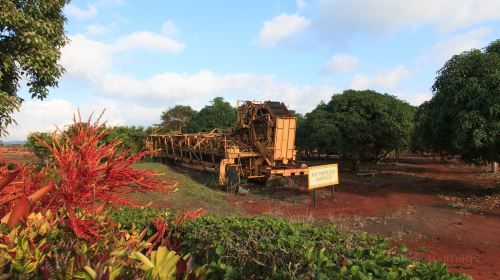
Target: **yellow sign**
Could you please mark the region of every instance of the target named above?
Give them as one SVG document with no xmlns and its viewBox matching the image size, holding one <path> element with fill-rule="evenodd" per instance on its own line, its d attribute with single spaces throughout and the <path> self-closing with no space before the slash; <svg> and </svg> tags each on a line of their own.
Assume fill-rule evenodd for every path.
<svg viewBox="0 0 500 280">
<path fill-rule="evenodd" d="M 314 166 L 308 168 L 308 189 L 312 189 L 339 184 L 338 169 L 338 164 L 328 164 L 330 165 Z"/>
</svg>

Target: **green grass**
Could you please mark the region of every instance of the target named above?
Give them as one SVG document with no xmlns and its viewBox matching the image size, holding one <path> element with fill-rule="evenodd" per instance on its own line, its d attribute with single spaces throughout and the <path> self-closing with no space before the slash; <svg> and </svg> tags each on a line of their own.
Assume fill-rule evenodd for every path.
<svg viewBox="0 0 500 280">
<path fill-rule="evenodd" d="M 178 191 L 170 194 L 165 194 L 155 191 L 131 194 L 129 198 L 145 204 L 152 201 L 152 207 L 166 207 L 178 210 L 191 210 L 201 208 L 210 213 L 219 214 L 239 214 L 238 208 L 236 209 L 226 201 L 228 195 L 225 191 L 216 189 L 215 186 L 216 179 L 215 174 L 199 172 L 187 169 L 174 168 L 160 163 L 144 162 L 135 164 L 134 168 L 146 170 L 153 170 L 163 174 L 163 177 L 171 179 L 178 184 Z"/>
</svg>

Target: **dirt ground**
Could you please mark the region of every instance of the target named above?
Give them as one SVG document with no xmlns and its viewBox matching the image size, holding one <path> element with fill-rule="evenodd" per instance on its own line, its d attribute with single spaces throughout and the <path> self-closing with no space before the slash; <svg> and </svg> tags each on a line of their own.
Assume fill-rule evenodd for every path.
<svg viewBox="0 0 500 280">
<path fill-rule="evenodd" d="M 437 260 L 447 263 L 453 271 L 458 271 L 471 275 L 476 279 L 500 279 L 500 204 L 499 177 L 486 173 L 487 168 L 479 168 L 456 163 L 445 164 L 422 158 L 406 158 L 398 162 L 391 162 L 365 167 L 361 173 L 374 173 L 373 176 L 362 177 L 345 170 L 341 172 L 340 178 L 341 184 L 335 188 L 335 195 L 332 200 L 330 189 L 318 190 L 316 208 L 312 208 L 312 198 L 311 193 L 284 188 L 269 195 L 270 199 L 257 199 L 251 195 L 243 197 L 228 197 L 228 202 L 243 209 L 246 213 L 254 215 L 266 213 L 300 220 L 333 223 L 341 230 L 354 230 L 380 234 L 389 238 L 396 245 L 403 243 L 411 250 L 409 256 L 431 260 Z M 293 194 L 296 200 L 288 202 L 279 199 L 289 198 Z"/>
<path fill-rule="evenodd" d="M 464 165 L 457 162 L 445 163 L 428 158 L 406 157 L 397 162 L 391 159 L 378 165 L 362 165 L 362 171 L 356 173 L 348 170 L 340 163 L 340 184 L 335 189 L 335 197 L 331 197 L 331 188 L 317 190 L 317 206 L 313 208 L 311 192 L 305 190 L 305 180 L 299 180 L 283 188 L 272 188 L 253 184 L 246 186 L 251 190 L 249 195 L 238 195 L 215 189 L 213 185 L 216 179 L 213 175 L 151 163 L 141 163 L 136 168 L 157 169 L 180 184 L 179 191 L 167 196 L 156 192 L 132 194 L 128 198 L 153 207 L 166 207 L 184 210 L 203 208 L 209 213 L 226 214 L 259 215 L 265 214 L 307 222 L 334 224 L 339 230 L 364 231 L 385 236 L 395 245 L 404 244 L 410 249 L 409 256 L 429 260 L 437 260 L 447 263 L 452 271 L 459 271 L 470 275 L 477 279 L 500 279 L 500 174 L 494 175 L 487 172 L 489 168 Z M 21 155 L 17 160 L 30 161 L 30 155 Z M 373 176 L 359 176 L 361 173 L 372 173 Z M 328 160 L 311 164 L 328 164 Z"/>
<path fill-rule="evenodd" d="M 446 163 L 435 161 L 431 158 L 405 157 L 398 162 L 394 160 L 375 165 L 362 165 L 362 171 L 355 173 L 343 168 L 344 164 L 340 163 L 340 184 L 335 189 L 335 195 L 332 199 L 331 189 L 325 188 L 317 191 L 317 206 L 313 208 L 311 192 L 305 190 L 305 180 L 299 180 L 283 188 L 271 188 L 261 185 L 249 184 L 250 194 L 245 196 L 232 194 L 208 188 L 215 179 L 197 172 L 167 167 L 167 176 L 176 176 L 181 173 L 176 179 L 180 182 L 180 191 L 173 196 L 161 197 L 141 196 L 140 201 L 144 202 L 153 201 L 153 206 L 186 209 L 203 208 L 212 213 L 225 214 L 260 215 L 265 214 L 306 222 L 334 224 L 339 230 L 364 231 L 381 235 L 389 239 L 395 245 L 405 244 L 410 250 L 408 256 L 430 260 L 437 260 L 447 263 L 452 271 L 458 271 L 471 275 L 476 279 L 500 279 L 500 176 L 489 173 L 487 167 L 474 167 L 455 162 Z M 326 164 L 331 162 L 323 161 L 311 164 Z M 358 176 L 372 172 L 372 176 Z"/>
</svg>

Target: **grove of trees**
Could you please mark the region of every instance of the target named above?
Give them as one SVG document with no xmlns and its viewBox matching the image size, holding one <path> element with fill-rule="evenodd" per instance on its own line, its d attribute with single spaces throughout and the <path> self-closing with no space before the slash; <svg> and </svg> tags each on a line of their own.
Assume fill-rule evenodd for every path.
<svg viewBox="0 0 500 280">
<path fill-rule="evenodd" d="M 151 127 L 131 126 L 116 126 L 114 127 L 110 127 L 100 141 L 103 144 L 108 145 L 117 141 L 121 141 L 117 148 L 122 152 L 129 151 L 130 153 L 135 154 L 141 151 L 145 148 L 145 141 L 147 137 L 151 132 Z M 64 135 L 72 135 L 73 126 L 71 126 L 63 131 L 58 131 L 54 133 L 46 132 L 34 132 L 29 135 L 25 144 L 26 147 L 30 148 L 37 157 L 45 162 L 51 154 L 50 150 L 39 142 L 37 138 L 52 146 L 55 138 L 59 137 L 62 144 L 66 141 L 66 138 L 60 138 Z M 104 126 L 102 126 L 103 130 Z"/>
<path fill-rule="evenodd" d="M 193 109 L 189 106 L 182 105 L 178 105 L 163 112 L 161 116 L 162 122 L 161 124 L 168 128 L 171 131 L 196 132 L 208 132 L 216 128 L 219 129 L 224 130 L 235 125 L 236 121 L 236 109 L 228 102 L 221 97 L 216 97 L 207 105 L 198 112 Z"/>
</svg>

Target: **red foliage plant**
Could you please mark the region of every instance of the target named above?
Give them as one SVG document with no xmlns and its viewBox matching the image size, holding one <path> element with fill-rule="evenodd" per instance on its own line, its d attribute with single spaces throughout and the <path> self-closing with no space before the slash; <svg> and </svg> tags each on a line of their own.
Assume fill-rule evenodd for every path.
<svg viewBox="0 0 500 280">
<path fill-rule="evenodd" d="M 152 223 L 156 229 L 156 233 L 151 236 L 147 241 L 153 244 L 148 251 L 147 254 L 148 256 L 156 246 L 156 245 L 165 246 L 170 250 L 178 251 L 180 246 L 179 242 L 175 236 L 177 231 L 177 226 L 187 220 L 194 219 L 204 214 L 205 214 L 205 210 L 200 208 L 192 212 L 187 212 L 182 214 L 175 217 L 171 223 L 163 219 L 157 218 L 151 219 Z"/>
<path fill-rule="evenodd" d="M 9 201 L 17 198 L 20 203 L 22 198 L 29 197 L 31 211 L 39 211 L 49 208 L 55 210 L 62 209 L 66 210 L 69 218 L 67 223 L 79 237 L 90 240 L 100 236 L 96 220 L 89 218 L 84 218 L 76 213 L 81 209 L 90 214 L 95 214 L 102 209 L 102 204 L 113 203 L 139 207 L 133 203 L 117 194 L 143 190 L 157 190 L 169 193 L 177 184 L 162 179 L 157 172 L 135 169 L 131 166 L 152 152 L 143 151 L 133 155 L 120 149 L 121 141 L 117 140 L 107 144 L 102 139 L 110 132 L 101 121 L 102 113 L 96 121 L 92 121 L 92 116 L 84 123 L 79 113 L 73 117 L 73 124 L 71 129 L 66 131 L 58 130 L 59 134 L 53 134 L 54 144 L 50 145 L 42 139 L 36 139 L 50 151 L 53 157 L 48 165 L 37 172 L 31 166 L 20 166 L 18 180 L 0 190 L 0 207 L 7 207 Z M 0 169 L 0 177 L 8 173 L 6 169 Z"/>
</svg>

